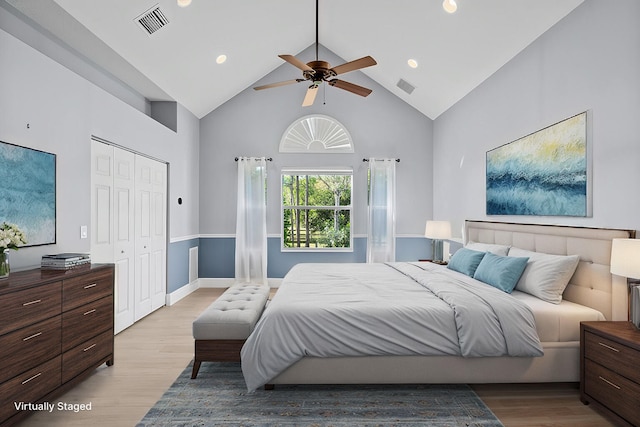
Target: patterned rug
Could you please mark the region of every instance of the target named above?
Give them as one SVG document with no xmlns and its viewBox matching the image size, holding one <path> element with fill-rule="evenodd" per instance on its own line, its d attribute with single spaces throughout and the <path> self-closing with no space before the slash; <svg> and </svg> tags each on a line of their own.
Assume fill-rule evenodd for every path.
<svg viewBox="0 0 640 427">
<path fill-rule="evenodd" d="M 191 365 L 184 370 L 174 383 L 137 426 L 141 427 L 152 426 L 326 426 L 344 427 L 363 426 L 435 426 L 439 427 L 466 426 L 503 426 L 472 389 L 465 385 L 349 385 L 335 386 L 321 385 L 277 386 L 271 392 L 260 389 L 252 393 L 247 392 L 239 363 L 205 363 L 201 367 L 197 379 L 190 380 Z"/>
</svg>

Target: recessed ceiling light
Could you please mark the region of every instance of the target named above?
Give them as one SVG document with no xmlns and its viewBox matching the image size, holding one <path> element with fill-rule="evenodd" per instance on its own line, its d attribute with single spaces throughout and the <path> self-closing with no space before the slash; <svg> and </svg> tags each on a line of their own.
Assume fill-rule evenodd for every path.
<svg viewBox="0 0 640 427">
<path fill-rule="evenodd" d="M 192 0 L 177 0 L 177 2 L 178 6 L 182 7 L 186 7 L 190 5 Z"/>
<path fill-rule="evenodd" d="M 457 5 L 455 0 L 444 0 L 442 5 L 444 10 L 449 13 L 453 13 L 456 12 L 457 8 Z"/>
<path fill-rule="evenodd" d="M 227 60 L 227 56 L 223 54 L 220 54 L 216 59 L 216 63 L 218 64 L 222 64 Z"/>
<path fill-rule="evenodd" d="M 413 68 L 417 68 L 418 66 L 418 62 L 414 59 L 409 59 L 407 62 L 409 66 L 409 67 Z"/>
</svg>

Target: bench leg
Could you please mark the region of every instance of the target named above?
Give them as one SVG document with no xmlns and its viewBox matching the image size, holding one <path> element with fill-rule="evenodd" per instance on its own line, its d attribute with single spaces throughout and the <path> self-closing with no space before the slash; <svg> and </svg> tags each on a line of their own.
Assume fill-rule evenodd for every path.
<svg viewBox="0 0 640 427">
<path fill-rule="evenodd" d="M 194 362 L 192 372 L 191 379 L 195 379 L 197 376 L 201 363 L 201 361 L 198 361 L 194 360 Z"/>
</svg>

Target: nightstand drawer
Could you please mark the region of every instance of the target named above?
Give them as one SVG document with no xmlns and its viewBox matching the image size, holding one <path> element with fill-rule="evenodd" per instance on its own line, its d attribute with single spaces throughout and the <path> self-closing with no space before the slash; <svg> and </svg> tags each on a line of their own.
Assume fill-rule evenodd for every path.
<svg viewBox="0 0 640 427">
<path fill-rule="evenodd" d="M 585 358 L 589 359 L 635 382 L 640 383 L 640 369 L 638 369 L 638 360 L 640 360 L 640 352 L 631 348 L 600 336 L 596 334 L 586 331 L 585 334 Z"/>
<path fill-rule="evenodd" d="M 633 425 L 640 426 L 640 390 L 640 385 L 633 382 L 613 372 L 590 360 L 585 360 L 586 369 L 584 389 L 585 393 L 603 404 Z"/>
</svg>

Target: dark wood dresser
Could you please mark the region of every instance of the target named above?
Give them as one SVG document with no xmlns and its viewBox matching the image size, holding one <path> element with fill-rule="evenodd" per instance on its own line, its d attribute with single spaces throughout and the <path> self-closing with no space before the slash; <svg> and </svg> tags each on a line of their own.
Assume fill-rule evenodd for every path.
<svg viewBox="0 0 640 427">
<path fill-rule="evenodd" d="M 618 424 L 625 426 L 640 426 L 640 332 L 632 323 L 624 321 L 614 322 L 581 322 L 581 378 L 580 389 L 582 403 L 591 404 Z"/>
<path fill-rule="evenodd" d="M 110 366 L 114 363 L 114 266 L 105 264 L 88 266 L 61 271 L 36 269 L 12 273 L 8 279 L 0 280 L 0 426 L 11 425 L 31 412 L 17 409 L 15 404 L 47 402 L 66 391 L 92 373 L 94 369 L 104 363 Z"/>
</svg>

